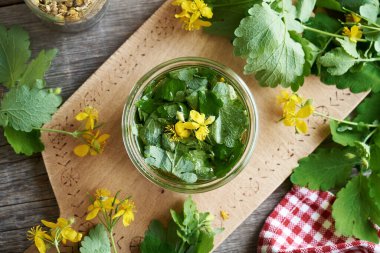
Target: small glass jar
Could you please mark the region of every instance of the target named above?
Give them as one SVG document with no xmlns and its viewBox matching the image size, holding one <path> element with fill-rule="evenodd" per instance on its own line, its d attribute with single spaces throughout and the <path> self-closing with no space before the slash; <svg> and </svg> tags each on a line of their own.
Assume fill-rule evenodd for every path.
<svg viewBox="0 0 380 253">
<path fill-rule="evenodd" d="M 183 193 L 199 193 L 209 191 L 223 186 L 237 176 L 244 168 L 248 164 L 253 152 L 258 133 L 258 116 L 255 101 L 249 89 L 245 83 L 234 71 L 227 67 L 214 61 L 208 59 L 196 57 L 184 57 L 167 61 L 157 66 L 144 75 L 133 87 L 125 105 L 122 120 L 122 129 L 124 145 L 131 160 L 135 167 L 150 181 L 159 186 L 172 191 Z M 240 158 L 227 174 L 223 177 L 194 183 L 187 183 L 181 180 L 163 175 L 156 169 L 146 163 L 142 154 L 136 135 L 136 126 L 135 117 L 137 109 L 135 105 L 140 98 L 147 85 L 171 71 L 181 69 L 187 67 L 202 67 L 211 69 L 226 79 L 226 83 L 232 85 L 244 103 L 248 114 L 249 123 L 244 151 Z"/>
<path fill-rule="evenodd" d="M 26 4 L 36 16 L 40 18 L 44 23 L 53 29 L 65 32 L 79 32 L 88 29 L 97 23 L 104 15 L 108 6 L 109 0 L 42 0 L 50 3 L 47 7 L 43 4 L 41 4 L 41 0 L 24 0 Z M 43 11 L 44 8 L 47 11 Z"/>
</svg>

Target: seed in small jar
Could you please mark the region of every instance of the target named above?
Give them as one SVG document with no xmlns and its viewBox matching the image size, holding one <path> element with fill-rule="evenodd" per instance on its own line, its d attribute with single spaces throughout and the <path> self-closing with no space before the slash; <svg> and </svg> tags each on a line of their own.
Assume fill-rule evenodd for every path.
<svg viewBox="0 0 380 253">
<path fill-rule="evenodd" d="M 69 6 L 69 8 L 73 6 L 73 0 L 67 0 L 65 3 L 68 8 Z"/>
<path fill-rule="evenodd" d="M 82 7 L 80 6 L 84 5 L 84 0 L 75 0 L 75 6 L 78 7 Z"/>
<path fill-rule="evenodd" d="M 70 9 L 67 14 L 67 19 L 72 20 L 79 20 L 80 16 L 79 18 L 79 14 L 73 7 L 71 8 Z"/>
<path fill-rule="evenodd" d="M 58 5 L 59 13 L 60 14 L 65 15 L 67 12 L 67 8 L 68 10 L 67 6 L 61 3 L 61 4 Z"/>
</svg>

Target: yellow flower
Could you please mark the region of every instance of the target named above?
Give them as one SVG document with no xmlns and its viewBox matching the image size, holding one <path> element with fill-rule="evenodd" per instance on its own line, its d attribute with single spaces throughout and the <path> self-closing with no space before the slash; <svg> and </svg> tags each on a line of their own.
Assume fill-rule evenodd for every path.
<svg viewBox="0 0 380 253">
<path fill-rule="evenodd" d="M 175 131 L 177 136 L 184 139 L 189 137 L 191 133 L 191 130 L 194 130 L 198 128 L 199 126 L 199 125 L 193 122 L 182 122 L 180 121 L 175 124 Z"/>
<path fill-rule="evenodd" d="M 295 126 L 297 132 L 303 133 L 304 134 L 308 132 L 308 128 L 307 124 L 304 119 L 308 118 L 309 116 L 313 114 L 314 110 L 314 107 L 309 103 L 307 103 L 299 109 L 298 112 L 292 112 L 286 113 L 285 112 L 283 121 L 284 125 L 289 126 Z"/>
<path fill-rule="evenodd" d="M 350 22 L 359 23 L 361 21 L 361 17 L 355 14 L 356 13 L 350 13 L 352 14 L 347 14 L 346 17 L 346 22 Z"/>
<path fill-rule="evenodd" d="M 213 15 L 212 9 L 205 4 L 203 0 L 176 0 L 172 2 L 172 5 L 177 6 L 181 6 L 182 11 L 178 14 L 175 14 L 175 18 L 178 18 L 182 20 L 184 24 L 184 29 L 189 31 L 198 30 L 203 27 L 211 26 L 211 22 L 205 21 L 200 18 L 206 18 L 211 19 Z"/>
<path fill-rule="evenodd" d="M 108 189 L 102 188 L 96 190 L 95 195 L 96 199 L 101 200 L 106 200 L 109 196 L 110 198 L 111 193 Z"/>
<path fill-rule="evenodd" d="M 74 230 L 71 226 L 74 222 L 74 220 L 62 218 L 58 218 L 56 223 L 51 222 L 43 220 L 40 221 L 47 227 L 51 229 L 53 237 L 57 237 L 58 235 L 58 240 L 62 240 L 63 243 L 66 244 L 67 240 L 73 242 L 77 242 L 81 241 L 82 237 L 82 234 Z"/>
<path fill-rule="evenodd" d="M 207 126 L 211 124 L 215 121 L 215 116 L 211 116 L 206 119 L 205 114 L 202 113 L 202 114 L 194 110 L 191 110 L 190 113 L 190 119 L 194 121 L 197 124 L 194 124 L 194 126 L 198 125 L 195 135 L 198 140 L 204 141 L 206 138 L 209 132 L 209 130 Z"/>
<path fill-rule="evenodd" d="M 165 128 L 164 132 L 167 133 L 170 139 L 170 141 L 175 142 L 179 141 L 180 140 L 180 136 L 178 135 L 177 134 L 175 130 L 175 125 L 167 125 Z"/>
<path fill-rule="evenodd" d="M 87 144 L 82 144 L 77 146 L 74 148 L 74 152 L 77 156 L 82 157 L 86 156 L 89 152 L 92 156 L 103 153 L 104 148 L 107 140 L 109 139 L 110 135 L 108 134 L 104 134 L 100 135 L 100 131 L 96 131 L 96 133 L 95 133 L 91 131 L 86 131 L 82 136 Z"/>
<path fill-rule="evenodd" d="M 361 39 L 362 35 L 362 31 L 361 31 L 359 26 L 355 25 L 351 27 L 351 29 L 347 28 L 349 27 L 345 27 L 343 28 L 343 32 L 342 34 L 348 37 L 349 37 L 350 41 L 355 42 L 356 44 L 357 40 Z"/>
<path fill-rule="evenodd" d="M 81 121 L 88 119 L 85 126 L 87 130 L 93 130 L 97 121 L 98 121 L 98 111 L 94 108 L 91 106 L 89 106 L 84 109 L 84 112 L 81 112 L 76 115 L 76 120 Z"/>
<path fill-rule="evenodd" d="M 113 207 L 121 202 L 119 200 L 114 198 L 114 197 L 105 197 L 98 199 L 95 200 L 93 204 L 88 207 L 88 211 L 89 211 L 88 215 L 86 216 L 86 220 L 91 220 L 95 218 L 98 215 L 99 211 L 104 211 L 106 212 L 115 208 Z"/>
<path fill-rule="evenodd" d="M 53 240 L 46 232 L 45 230 L 44 232 L 40 226 L 37 226 L 32 228 L 27 232 L 27 236 L 29 240 L 33 240 L 35 244 L 36 247 L 40 253 L 45 253 L 47 248 L 45 242 L 46 240 L 50 242 L 54 241 Z"/>
<path fill-rule="evenodd" d="M 134 203 L 132 200 L 126 199 L 119 205 L 118 210 L 112 217 L 112 219 L 115 219 L 121 216 L 122 216 L 123 220 L 123 225 L 126 227 L 130 225 L 130 224 L 134 219 L 135 204 Z"/>
<path fill-rule="evenodd" d="M 229 213 L 223 210 L 221 212 L 220 210 L 220 215 L 224 221 L 229 219 Z"/>
<path fill-rule="evenodd" d="M 296 94 L 294 93 L 291 94 L 286 91 L 287 90 L 283 90 L 279 93 L 281 94 L 277 96 L 277 103 L 282 105 L 283 107 L 284 114 L 293 112 L 296 110 L 296 106 L 301 104 L 303 101 L 303 99 Z"/>
</svg>

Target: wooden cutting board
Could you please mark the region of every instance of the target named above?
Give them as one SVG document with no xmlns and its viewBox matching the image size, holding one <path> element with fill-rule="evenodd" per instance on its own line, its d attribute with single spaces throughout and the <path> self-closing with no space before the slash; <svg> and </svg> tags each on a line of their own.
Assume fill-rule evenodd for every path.
<svg viewBox="0 0 380 253">
<path fill-rule="evenodd" d="M 100 111 L 101 122 L 106 122 L 104 131 L 111 134 L 111 138 L 103 154 L 95 157 L 77 158 L 72 151 L 77 142 L 65 136 L 53 134 L 44 134 L 43 139 L 46 146 L 43 156 L 48 174 L 63 217 L 76 216 L 78 229 L 85 232 L 95 223 L 84 221 L 88 204 L 88 193 L 93 193 L 96 188 L 105 187 L 114 191 L 121 190 L 125 194 L 133 196 L 138 210 L 135 222 L 126 229 L 119 225 L 116 231 L 116 240 L 122 252 L 136 252 L 134 245 L 141 239 L 150 221 L 155 218 L 165 220 L 169 218 L 169 208 L 180 208 L 186 195 L 174 193 L 155 186 L 142 176 L 131 163 L 123 146 L 121 130 L 121 119 L 123 107 L 130 90 L 139 78 L 154 66 L 167 60 L 182 56 L 200 56 L 209 58 L 227 65 L 243 77 L 252 91 L 258 105 L 260 130 L 256 148 L 249 164 L 241 174 L 227 185 L 214 191 L 193 196 L 200 210 L 209 210 L 216 216 L 216 225 L 225 227 L 225 231 L 216 237 L 216 247 L 261 204 L 290 174 L 298 159 L 311 153 L 329 133 L 328 126 L 324 120 L 316 118 L 310 120 L 311 130 L 307 136 L 294 134 L 294 129 L 285 127 L 277 121 L 281 116 L 281 110 L 276 104 L 276 99 L 279 89 L 260 88 L 252 76 L 243 76 L 242 71 L 245 61 L 233 56 L 233 47 L 228 39 L 211 36 L 201 32 L 187 32 L 182 30 L 181 26 L 173 16 L 175 9 L 168 1 L 95 72 L 83 85 L 59 110 L 54 116 L 52 121 L 47 127 L 70 130 L 78 126 L 73 117 L 87 105 L 92 105 Z M 349 114 L 365 96 L 365 94 L 354 95 L 345 90 L 338 90 L 334 87 L 321 84 L 317 77 L 306 78 L 305 86 L 299 91 L 303 96 L 313 98 L 318 110 L 342 118 Z M 219 215 L 221 209 L 230 213 L 230 219 L 223 222 Z M 64 252 L 75 252 L 74 247 L 67 247 Z"/>
</svg>

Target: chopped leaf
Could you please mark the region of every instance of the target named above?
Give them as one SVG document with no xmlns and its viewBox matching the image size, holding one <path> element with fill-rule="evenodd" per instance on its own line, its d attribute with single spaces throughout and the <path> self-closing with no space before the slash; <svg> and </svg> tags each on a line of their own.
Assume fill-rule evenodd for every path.
<svg viewBox="0 0 380 253">
<path fill-rule="evenodd" d="M 302 85 L 305 59 L 305 54 L 300 43 L 293 40 L 289 34 L 289 30 L 287 26 L 283 21 L 280 14 L 270 8 L 269 4 L 264 3 L 260 4 L 255 4 L 249 11 L 250 16 L 243 19 L 238 27 L 235 31 L 236 38 L 233 43 L 235 55 L 247 58 L 247 65 L 244 67 L 245 73 L 250 74 L 254 73 L 256 78 L 262 86 L 267 86 L 274 87 L 281 83 L 285 87 L 293 86 L 297 88 Z"/>
<path fill-rule="evenodd" d="M 227 106 L 223 106 L 220 110 L 219 116 L 212 125 L 210 129 L 210 134 L 214 141 L 218 144 L 225 144 L 226 146 L 231 148 L 236 146 L 241 143 L 242 135 L 248 126 L 247 113 L 242 102 L 236 99 L 229 102 Z"/>
<path fill-rule="evenodd" d="M 61 98 L 55 94 L 36 88 L 29 88 L 26 86 L 18 86 L 10 89 L 8 93 L 7 92 L 1 102 L 0 111 L 1 117 L 6 118 L 8 122 L 8 126 L 20 131 L 29 132 L 35 128 L 39 128 L 51 119 L 51 115 L 57 110 L 57 108 L 61 103 Z"/>
<path fill-rule="evenodd" d="M 178 177 L 179 178 L 188 183 L 195 183 L 198 179 L 197 175 L 193 172 L 195 172 L 195 168 L 194 163 L 193 163 L 189 160 L 185 158 L 181 157 L 179 160 L 172 169 L 172 173 Z"/>
<path fill-rule="evenodd" d="M 218 116 L 220 108 L 223 106 L 223 102 L 212 92 L 208 91 L 204 92 L 198 92 L 199 104 L 199 111 L 207 116 Z"/>
<path fill-rule="evenodd" d="M 144 126 L 139 131 L 141 139 L 146 145 L 157 145 L 159 142 L 160 141 L 162 132 L 163 132 L 161 124 L 158 123 L 157 120 L 153 119 L 154 118 L 149 118 L 146 122 Z"/>
<path fill-rule="evenodd" d="M 369 196 L 368 179 L 360 174 L 359 176 L 355 177 L 342 189 L 337 194 L 337 198 L 333 205 L 332 215 L 335 220 L 335 227 L 340 233 L 346 236 L 354 236 L 364 240 L 370 241 L 376 243 L 379 241 L 376 230 L 369 220 L 371 211 L 372 201 Z"/>
<path fill-rule="evenodd" d="M 98 224 L 93 228 L 89 231 L 89 235 L 85 236 L 81 243 L 80 252 L 83 253 L 111 253 L 111 249 L 110 244 L 107 233 L 105 228 L 103 224 Z"/>
<path fill-rule="evenodd" d="M 328 72 L 332 75 L 342 75 L 346 73 L 357 61 L 357 59 L 356 59 L 345 52 L 343 48 L 335 48 L 321 57 L 320 56 L 319 62 L 322 66 L 327 68 L 327 72 Z"/>
<path fill-rule="evenodd" d="M 176 97 L 177 93 L 185 90 L 186 86 L 185 82 L 178 79 L 168 78 L 161 81 L 156 88 L 154 96 L 158 98 L 167 100 L 168 101 L 174 101 Z"/>
<path fill-rule="evenodd" d="M 52 49 L 47 51 L 43 50 L 42 50 L 34 60 L 29 63 L 25 71 L 19 81 L 17 82 L 22 85 L 26 85 L 32 88 L 35 84 L 37 79 L 38 79 L 42 80 L 44 76 L 46 71 L 49 69 L 51 62 L 55 57 L 58 51 L 56 49 Z"/>
<path fill-rule="evenodd" d="M 33 154 L 33 153 L 37 153 L 42 151 L 44 150 L 44 146 L 40 139 L 41 133 L 40 135 L 40 131 L 34 130 L 30 132 L 24 132 L 15 130 L 11 127 L 5 127 L 4 130 L 4 135 L 7 139 L 8 142 L 12 147 L 17 154 L 24 154 L 29 156 Z"/>
<path fill-rule="evenodd" d="M 31 55 L 31 51 L 29 49 L 30 42 L 29 41 L 29 36 L 27 32 L 21 28 L 13 25 L 10 29 L 5 28 L 4 26 L 0 25 L 0 83 L 2 83 L 8 88 L 13 87 L 18 79 L 19 79 L 26 68 L 26 64 L 29 59 Z"/>
<path fill-rule="evenodd" d="M 314 8 L 316 3 L 316 0 L 298 0 L 296 5 L 297 13 L 296 17 L 301 21 L 304 22 L 308 21 L 308 20 L 312 14 Z"/>
<path fill-rule="evenodd" d="M 171 172 L 172 168 L 172 162 L 169 156 L 170 153 L 158 147 L 154 146 L 146 146 L 145 150 L 144 151 L 144 156 L 146 157 L 145 161 L 150 165 L 163 170 L 167 172 Z"/>
<path fill-rule="evenodd" d="M 324 149 L 320 148 L 314 153 L 300 160 L 299 165 L 295 170 L 291 177 L 291 180 L 294 184 L 307 187 L 313 190 L 323 190 L 323 191 L 342 186 L 346 183 L 350 176 L 353 168 L 358 162 L 358 158 L 349 156 L 350 149 L 341 149 L 336 148 L 330 149 Z"/>
</svg>

